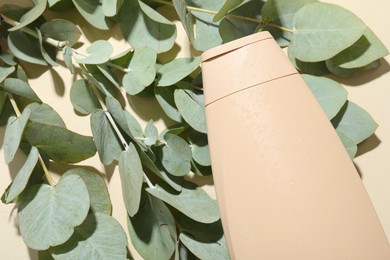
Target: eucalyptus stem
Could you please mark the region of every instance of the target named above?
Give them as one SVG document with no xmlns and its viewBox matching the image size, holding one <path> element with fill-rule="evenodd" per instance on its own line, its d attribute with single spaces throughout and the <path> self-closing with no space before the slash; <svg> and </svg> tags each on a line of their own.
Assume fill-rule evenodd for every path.
<svg viewBox="0 0 390 260">
<path fill-rule="evenodd" d="M 56 184 L 55 184 L 54 180 L 51 175 L 44 162 L 40 153 L 38 151 L 38 160 L 42 167 L 45 174 L 45 176 L 51 187 L 54 188 Z M 21 116 L 21 111 L 20 111 L 12 94 L 13 93 L 7 93 L 8 96 L 12 106 L 18 118 L 19 117 Z"/>
<path fill-rule="evenodd" d="M 69 43 L 69 41 L 59 41 L 49 37 L 44 37 L 43 40 L 49 44 L 57 48 L 62 48 L 68 45 Z M 1 21 L 2 21 L 12 26 L 16 26 L 20 24 L 20 22 L 16 21 L 11 18 L 8 17 L 3 14 L 0 13 Z M 28 27 L 24 27 L 19 30 L 21 30 L 26 33 L 38 39 L 39 38 L 37 32 Z"/>
</svg>

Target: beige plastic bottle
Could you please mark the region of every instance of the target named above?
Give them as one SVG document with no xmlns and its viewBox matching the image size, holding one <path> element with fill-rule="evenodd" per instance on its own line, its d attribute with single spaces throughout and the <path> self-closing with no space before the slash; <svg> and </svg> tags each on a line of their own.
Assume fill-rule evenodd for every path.
<svg viewBox="0 0 390 260">
<path fill-rule="evenodd" d="M 321 259 L 338 260 L 390 260 L 390 248 L 386 237 L 372 204 L 355 168 L 328 119 L 305 83 L 268 32 L 261 32 L 223 45 L 207 51 L 202 56 L 202 65 L 208 133 L 214 180 L 223 225 L 232 259 L 247 260 L 257 259 L 272 260 L 317 260 Z"/>
</svg>

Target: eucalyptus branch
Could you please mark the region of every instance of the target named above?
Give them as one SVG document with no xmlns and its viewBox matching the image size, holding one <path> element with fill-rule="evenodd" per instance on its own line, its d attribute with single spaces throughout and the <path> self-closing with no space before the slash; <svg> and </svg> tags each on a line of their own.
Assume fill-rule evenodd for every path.
<svg viewBox="0 0 390 260">
<path fill-rule="evenodd" d="M 46 166 L 39 151 L 38 152 L 38 158 L 39 162 L 44 170 L 45 176 L 51 187 L 54 188 L 56 184 L 55 184 L 54 180 Z M 12 106 L 18 118 L 19 117 L 21 116 L 21 113 L 12 94 L 8 92 L 7 94 L 11 103 Z"/>
<path fill-rule="evenodd" d="M 68 45 L 70 43 L 67 41 L 59 41 L 49 37 L 44 37 L 43 40 L 44 41 L 53 46 L 57 48 L 62 48 Z M 3 14 L 0 13 L 1 21 L 2 21 L 12 26 L 16 26 L 20 24 L 18 21 L 13 20 L 13 19 L 8 17 Z M 20 29 L 22 30 L 22 31 L 38 39 L 39 38 L 38 35 L 35 30 L 33 30 L 27 27 L 24 27 Z"/>
</svg>

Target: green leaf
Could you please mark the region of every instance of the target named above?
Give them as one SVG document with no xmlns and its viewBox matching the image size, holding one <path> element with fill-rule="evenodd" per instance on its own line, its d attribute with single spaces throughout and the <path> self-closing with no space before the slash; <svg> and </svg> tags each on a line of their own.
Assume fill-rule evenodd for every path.
<svg viewBox="0 0 390 260">
<path fill-rule="evenodd" d="M 190 162 L 192 157 L 191 150 L 188 144 L 180 137 L 173 134 L 168 133 L 164 135 L 164 139 L 166 143 L 166 145 L 162 147 L 161 152 L 162 164 L 167 171 L 171 174 L 175 176 L 182 176 L 186 175 L 190 172 L 191 166 Z"/>
<path fill-rule="evenodd" d="M 145 189 L 151 194 L 157 198 L 167 203 L 181 212 L 185 215 L 194 220 L 198 222 L 205 223 L 212 223 L 216 221 L 220 218 L 217 202 L 211 198 L 205 191 L 193 184 L 189 182 L 185 182 L 182 190 L 180 194 L 175 195 L 170 193 L 161 187 L 149 188 Z"/>
<path fill-rule="evenodd" d="M 24 191 L 27 185 L 29 179 L 33 171 L 36 164 L 37 164 L 38 160 L 39 153 L 37 148 L 33 146 L 27 158 L 22 167 L 18 172 L 11 186 L 6 199 L 6 203 L 10 203 L 12 201 Z"/>
<path fill-rule="evenodd" d="M 366 70 L 374 69 L 379 67 L 381 63 L 379 62 L 381 61 L 377 60 L 365 66 L 358 68 L 352 68 L 350 69 L 342 68 L 334 64 L 331 60 L 327 60 L 326 63 L 326 65 L 330 72 L 340 77 L 347 78 L 354 76 Z"/>
<path fill-rule="evenodd" d="M 54 259 L 50 253 L 49 250 L 44 250 L 42 251 L 38 251 L 38 259 L 41 260 L 54 260 Z"/>
<path fill-rule="evenodd" d="M 223 5 L 216 15 L 214 16 L 213 21 L 214 22 L 216 22 L 222 19 L 227 14 L 232 10 L 239 6 L 243 1 L 244 0 L 225 0 L 224 4 Z"/>
<path fill-rule="evenodd" d="M 141 198 L 141 193 L 143 182 L 143 177 L 144 173 L 142 167 L 141 161 L 137 151 L 134 145 L 131 142 L 127 151 L 123 151 L 119 159 L 119 171 L 121 179 L 122 193 L 126 208 L 129 216 L 133 217 L 137 213 L 139 209 Z"/>
<path fill-rule="evenodd" d="M 36 102 L 42 102 L 29 85 L 29 84 L 22 80 L 14 78 L 8 78 L 6 79 L 5 79 L 2 85 L 2 87 L 4 90 L 16 95 L 24 97 Z"/>
<path fill-rule="evenodd" d="M 102 0 L 102 7 L 104 15 L 110 17 L 115 16 L 118 12 L 123 2 L 123 0 Z"/>
<path fill-rule="evenodd" d="M 339 131 L 336 131 L 347 152 L 351 159 L 353 159 L 355 156 L 357 152 L 357 146 L 355 142 L 353 140 L 343 133 Z"/>
<path fill-rule="evenodd" d="M 195 174 L 199 176 L 208 176 L 212 174 L 212 171 L 211 166 L 204 166 L 200 165 L 196 162 L 193 159 L 191 162 L 191 171 Z"/>
<path fill-rule="evenodd" d="M 119 160 L 120 155 L 123 150 L 122 145 L 115 133 L 104 111 L 100 109 L 93 111 L 91 118 L 91 126 L 92 132 L 101 162 L 105 165 L 109 165 L 115 160 Z"/>
<path fill-rule="evenodd" d="M 61 178 L 55 187 L 44 184 L 35 185 L 30 188 L 20 204 L 19 209 L 18 216 L 20 231 L 25 243 L 31 248 L 37 250 L 45 250 L 50 247 L 62 244 L 70 238 L 74 231 L 74 228 L 82 223 L 87 216 L 90 205 L 90 201 L 86 186 L 80 177 L 73 175 L 69 175 Z"/>
<path fill-rule="evenodd" d="M 329 119 L 331 119 L 336 116 L 347 100 L 347 96 L 348 94 L 346 90 L 337 82 L 327 78 L 323 77 L 318 77 L 306 74 L 302 75 L 304 80 L 314 95 Z"/>
<path fill-rule="evenodd" d="M 207 135 L 193 130 L 190 130 L 188 133 L 192 155 L 192 157 L 199 165 L 204 166 L 210 166 L 211 162 L 209 148 L 208 144 Z"/>
<path fill-rule="evenodd" d="M 206 242 L 198 241 L 192 237 L 182 232 L 179 236 L 180 241 L 196 256 L 200 259 L 230 259 L 227 247 L 227 244 L 224 236 L 219 240 L 215 242 Z"/>
<path fill-rule="evenodd" d="M 122 32 L 124 36 L 133 48 L 138 48 L 148 46 L 154 49 L 158 53 L 164 52 L 170 50 L 174 44 L 176 37 L 176 29 L 175 25 L 149 6 L 140 1 L 126 1 L 121 8 L 120 17 L 120 23 Z"/>
<path fill-rule="evenodd" d="M 47 64 L 41 53 L 38 39 L 33 38 L 27 35 L 21 31 L 16 31 L 8 33 L 8 38 L 7 40 L 9 48 L 14 55 L 18 58 L 25 61 L 35 64 L 46 66 Z"/>
<path fill-rule="evenodd" d="M 18 64 L 14 56 L 14 55 L 9 52 L 5 51 L 1 51 L 0 54 L 0 60 L 4 62 L 6 64 L 10 66 L 14 66 Z M 0 81 L 1 83 L 1 79 Z"/>
<path fill-rule="evenodd" d="M 72 60 L 73 52 L 72 48 L 68 46 L 64 46 L 62 50 L 63 58 L 66 66 L 70 71 L 73 75 L 75 71 L 74 68 L 73 62 Z"/>
<path fill-rule="evenodd" d="M 49 249 L 55 259 L 61 260 L 72 259 L 102 259 L 119 260 L 127 258 L 127 240 L 126 235 L 120 224 L 112 217 L 108 215 L 100 213 L 91 213 L 80 226 L 76 227 L 74 233 L 70 239 L 63 244 Z"/>
<path fill-rule="evenodd" d="M 15 71 L 15 67 L 13 66 L 9 67 L 0 67 L 0 83 L 4 81 L 7 77 Z"/>
<path fill-rule="evenodd" d="M 168 117 L 177 122 L 182 122 L 182 117 L 176 106 L 174 99 L 174 95 L 173 94 L 176 87 L 172 86 L 164 87 L 165 88 L 155 86 L 154 89 L 155 96 L 158 102 L 165 113 Z"/>
<path fill-rule="evenodd" d="M 53 108 L 46 104 L 42 103 L 43 104 L 36 103 L 32 103 L 25 107 L 31 111 L 31 114 L 29 120 L 32 122 L 42 123 L 43 124 L 54 125 L 62 127 L 66 127 L 64 122 L 60 116 L 57 112 L 53 110 Z"/>
<path fill-rule="evenodd" d="M 104 40 L 98 40 L 94 42 L 93 42 L 91 46 L 87 48 L 88 56 L 84 58 L 78 59 L 77 60 L 78 63 L 89 64 L 101 64 L 107 62 L 110 58 L 111 55 L 113 51 L 113 49 L 112 45 L 108 42 Z"/>
<path fill-rule="evenodd" d="M 99 29 L 106 30 L 110 29 L 113 26 L 114 22 L 113 20 L 109 18 L 104 16 L 103 8 L 101 2 L 103 1 L 99 0 L 73 0 L 73 2 L 78 11 L 90 24 Z"/>
<path fill-rule="evenodd" d="M 388 50 L 385 46 L 380 40 L 373 32 L 371 29 L 367 29 L 363 36 L 355 43 L 350 47 L 346 49 L 332 58 L 331 57 L 331 62 L 335 65 L 341 68 L 347 69 L 358 68 L 363 67 L 389 54 Z"/>
<path fill-rule="evenodd" d="M 68 170 L 63 176 L 71 175 L 75 175 L 81 177 L 85 184 L 88 190 L 90 201 L 91 210 L 95 213 L 102 213 L 107 215 L 111 215 L 112 207 L 109 193 L 105 182 L 103 178 L 98 174 L 94 172 L 79 168 L 73 168 L 75 169 Z"/>
<path fill-rule="evenodd" d="M 13 160 L 19 146 L 29 118 L 31 112 L 29 109 L 25 109 L 20 117 L 11 116 L 8 120 L 7 125 L 4 136 L 4 159 L 6 164 L 9 164 Z"/>
<path fill-rule="evenodd" d="M 353 44 L 363 35 L 367 28 L 365 24 L 355 15 L 349 11 L 339 6 L 332 4 L 318 2 L 306 5 L 297 12 L 293 19 L 294 31 L 290 45 L 294 50 L 296 58 L 302 61 L 309 62 L 315 62 L 329 59 L 336 55 Z"/>
<path fill-rule="evenodd" d="M 317 2 L 317 0 L 296 0 L 292 1 L 280 0 L 267 0 L 261 10 L 261 17 L 268 17 L 272 18 L 272 23 L 288 29 L 293 29 L 294 24 L 293 23 L 293 19 L 295 14 L 303 7 L 308 4 Z M 282 33 L 276 35 L 275 39 L 279 42 L 283 40 L 288 42 L 291 38 L 291 32 L 282 31 Z"/>
<path fill-rule="evenodd" d="M 200 65 L 200 57 L 195 57 L 193 58 L 179 58 L 175 59 L 168 63 L 163 65 L 158 71 L 160 78 L 158 81 L 157 86 L 162 87 L 169 86 L 174 84 L 178 82 L 190 74 L 197 69 Z"/>
<path fill-rule="evenodd" d="M 179 111 L 186 122 L 193 128 L 199 132 L 203 133 L 207 133 L 203 96 L 197 95 L 189 90 L 177 89 L 174 92 L 174 97 L 175 103 Z"/>
<path fill-rule="evenodd" d="M 133 217 L 128 217 L 128 228 L 130 237 L 133 245 L 140 255 L 145 259 L 151 260 L 170 259 L 174 251 L 177 237 L 176 230 L 175 221 L 171 213 L 167 207 L 163 202 L 147 193 L 143 189 L 140 208 L 137 214 Z"/>
<path fill-rule="evenodd" d="M 296 59 L 293 48 L 289 47 L 288 50 L 288 56 L 291 62 L 295 67 L 298 70 L 304 73 L 320 76 L 331 74 L 331 73 L 327 67 L 325 61 L 315 62 L 304 62 L 297 59 Z"/>
<path fill-rule="evenodd" d="M 78 112 L 86 115 L 90 114 L 101 107 L 98 100 L 95 94 L 91 88 L 85 80 L 76 80 L 72 85 L 70 92 L 70 99 L 74 109 Z"/>
<path fill-rule="evenodd" d="M 336 117 L 332 119 L 332 123 L 338 132 L 340 132 L 352 139 L 355 144 L 359 144 L 374 133 L 378 125 L 368 113 L 363 109 L 354 103 L 350 101 L 348 101 L 343 108 Z"/>
<path fill-rule="evenodd" d="M 35 5 L 35 6 L 22 16 L 19 21 L 21 22 L 17 25 L 9 29 L 9 31 L 15 31 L 20 29 L 28 25 L 33 22 L 40 17 L 45 10 L 46 9 L 47 1 L 48 0 L 35 0 L 33 1 Z"/>
<path fill-rule="evenodd" d="M 154 124 L 153 120 L 150 120 L 147 124 L 145 128 L 145 139 L 144 143 L 147 145 L 152 146 L 150 145 L 155 145 L 158 139 L 158 131 Z"/>
<path fill-rule="evenodd" d="M 97 66 L 97 67 L 102 74 L 116 87 L 119 89 L 120 87 L 117 77 L 112 72 L 109 67 L 105 64 L 101 64 Z"/>
<path fill-rule="evenodd" d="M 125 89 L 128 94 L 132 95 L 136 95 L 142 91 L 154 81 L 156 74 L 155 65 L 157 57 L 155 50 L 149 47 L 143 47 L 141 48 L 135 49 L 134 54 L 131 60 L 128 68 L 128 72 L 124 75 L 122 82 Z"/>
<path fill-rule="evenodd" d="M 48 6 L 50 10 L 57 12 L 63 12 L 75 7 L 74 6 L 72 0 L 48 0 Z"/>
<path fill-rule="evenodd" d="M 61 19 L 53 19 L 43 24 L 40 28 L 40 30 L 45 37 L 47 37 L 60 41 L 68 41 L 69 45 L 67 46 L 72 46 L 77 43 L 81 35 L 81 31 L 78 29 L 76 25 L 69 21 Z"/>
<path fill-rule="evenodd" d="M 6 102 L 8 101 L 6 93 L 0 89 L 0 115 L 1 115 L 4 109 Z"/>
<path fill-rule="evenodd" d="M 71 163 L 76 163 L 92 157 L 96 152 L 96 148 L 92 138 L 88 136 L 80 135 L 60 126 L 43 124 L 36 122 L 30 122 L 25 129 L 24 136 L 30 144 L 42 150 L 53 160 L 57 162 L 66 164 Z"/>
<path fill-rule="evenodd" d="M 41 33 L 37 28 L 36 30 L 38 37 L 39 45 L 41 53 L 43 57 L 48 64 L 52 66 L 57 66 L 59 65 L 55 62 L 56 56 L 56 55 L 55 51 L 51 51 L 50 54 L 46 50 L 44 46 L 43 38 Z M 46 44 L 48 49 L 54 50 L 54 47 L 47 44 Z"/>
</svg>

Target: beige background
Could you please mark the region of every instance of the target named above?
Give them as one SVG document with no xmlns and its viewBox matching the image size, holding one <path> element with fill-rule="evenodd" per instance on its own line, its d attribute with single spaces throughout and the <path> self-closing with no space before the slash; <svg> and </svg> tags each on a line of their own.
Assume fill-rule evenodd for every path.
<svg viewBox="0 0 390 260">
<path fill-rule="evenodd" d="M 355 163 L 362 176 L 362 180 L 377 211 L 388 238 L 390 238 L 390 115 L 390 72 L 390 57 L 386 57 L 379 69 L 365 73 L 355 78 L 343 81 L 349 93 L 349 99 L 355 102 L 367 110 L 375 119 L 379 125 L 375 135 L 361 145 Z M 74 76 L 61 66 L 48 70 L 42 67 L 23 64 L 29 75 L 31 85 L 43 101 L 49 104 L 61 114 L 68 128 L 81 134 L 90 135 L 89 117 L 80 117 L 74 113 L 69 100 L 69 92 Z M 388 14 L 390 7 L 388 0 L 330 0 L 326 2 L 336 3 L 352 11 L 364 20 L 369 27 L 380 37 L 386 46 L 390 49 L 390 21 Z M 17 228 L 17 211 L 13 206 L 0 203 L 0 259 L 37 259 L 37 253 L 25 246 Z M 81 164 L 106 175 L 114 208 L 113 215 L 123 226 L 126 231 L 126 214 L 123 204 L 119 179 L 116 165 L 104 167 L 96 156 Z M 114 45 L 115 53 L 119 53 L 128 48 L 127 43 L 121 38 L 120 29 L 116 27 L 108 32 L 103 32 L 92 28 L 79 16 L 74 12 L 68 12 L 61 15 L 65 18 L 71 20 L 80 26 L 84 33 L 83 37 L 80 41 L 86 44 L 80 49 L 84 50 L 88 46 L 88 42 L 99 38 L 108 39 Z M 133 110 L 143 124 L 151 119 L 156 121 L 161 130 L 170 121 L 164 117 L 156 107 L 156 102 L 152 100 L 130 97 L 127 103 L 128 108 Z M 2 139 L 4 135 L 4 128 L 0 128 L 0 192 L 2 193 L 13 178 L 20 166 L 17 161 L 8 166 L 4 163 L 2 147 Z M 187 56 L 191 53 L 183 31 L 180 27 L 178 34 L 178 44 L 172 53 L 164 55 L 159 59 L 165 59 L 171 55 Z M 53 173 L 58 174 L 65 172 L 68 168 L 53 164 L 49 167 Z M 29 0 L 0 0 L 0 3 L 10 3 L 31 4 Z M 172 10 L 166 7 L 163 11 L 168 15 L 172 16 Z M 213 193 L 212 185 L 204 185 L 207 190 Z M 204 183 L 211 183 L 211 179 L 205 179 Z M 22 154 L 18 154 L 18 159 L 23 160 Z M 138 258 L 136 253 L 131 249 L 134 256 Z"/>
</svg>

